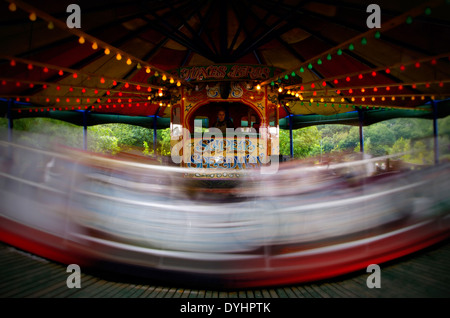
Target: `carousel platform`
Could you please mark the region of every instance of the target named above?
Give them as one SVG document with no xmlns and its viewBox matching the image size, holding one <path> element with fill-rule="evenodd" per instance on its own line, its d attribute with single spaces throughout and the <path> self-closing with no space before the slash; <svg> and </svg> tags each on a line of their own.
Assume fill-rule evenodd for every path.
<svg viewBox="0 0 450 318">
<path fill-rule="evenodd" d="M 321 281 L 266 288 L 254 288 L 235 290 L 198 289 L 194 288 L 166 285 L 162 281 L 132 280 L 126 277 L 109 275 L 100 273 L 84 273 L 81 268 L 81 288 L 67 288 L 66 281 L 69 275 L 66 266 L 28 253 L 3 243 L 0 244 L 0 297 L 5 298 L 206 298 L 214 299 L 221 298 L 243 298 L 249 299 L 275 298 L 450 298 L 450 240 L 446 240 L 409 255 L 380 265 L 381 271 L 381 288 L 368 288 L 366 282 L 369 275 L 365 270 Z"/>
</svg>

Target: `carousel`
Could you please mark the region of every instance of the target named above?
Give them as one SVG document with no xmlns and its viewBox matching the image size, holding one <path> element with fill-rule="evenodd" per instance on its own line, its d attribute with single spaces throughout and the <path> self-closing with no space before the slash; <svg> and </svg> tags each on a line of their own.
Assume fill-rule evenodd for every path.
<svg viewBox="0 0 450 318">
<path fill-rule="evenodd" d="M 382 1 L 382 27 L 368 27 L 366 6 L 347 1 L 336 4 L 317 1 L 148 1 L 80 1 L 74 7 L 64 2 L 7 0 L 0 7 L 2 49 L 0 57 L 0 113 L 3 118 L 0 147 L 0 241 L 58 262 L 111 272 L 223 287 L 249 287 L 287 284 L 330 278 L 402 257 L 450 237 L 449 164 L 439 160 L 438 119 L 449 115 L 450 50 L 448 0 L 418 3 Z M 395 159 L 396 155 L 368 159 L 364 152 L 364 128 L 374 123 L 399 117 L 428 119 L 433 128 L 434 164 L 413 171 L 402 169 L 374 175 L 375 162 Z M 360 151 L 349 160 L 313 165 L 294 160 L 285 163 L 280 160 L 280 130 L 290 131 L 290 155 L 293 159 L 293 130 L 318 124 L 342 124 L 358 126 Z M 133 160 L 88 151 L 89 127 L 107 123 L 124 123 L 145 127 L 153 137 L 155 151 L 158 130 L 170 128 L 171 144 L 170 164 L 156 164 L 149 156 Z M 51 136 L 38 136 L 13 129 L 17 120 L 33 117 L 58 119 L 84 127 L 82 148 L 47 142 Z"/>
</svg>

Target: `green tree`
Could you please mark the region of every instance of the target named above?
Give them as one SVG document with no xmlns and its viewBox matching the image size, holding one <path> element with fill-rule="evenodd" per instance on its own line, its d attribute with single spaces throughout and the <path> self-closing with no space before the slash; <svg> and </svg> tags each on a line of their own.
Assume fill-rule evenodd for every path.
<svg viewBox="0 0 450 318">
<path fill-rule="evenodd" d="M 403 153 L 407 153 L 399 158 L 406 161 L 410 160 L 410 153 L 411 148 L 409 139 L 405 139 L 401 136 L 394 144 L 389 151 L 389 154 L 393 155 Z"/>
<path fill-rule="evenodd" d="M 88 150 L 96 152 L 103 153 L 115 154 L 121 150 L 118 144 L 118 138 L 114 134 L 111 128 L 106 125 L 97 125 L 88 128 Z"/>
<path fill-rule="evenodd" d="M 161 155 L 165 156 L 169 156 L 171 153 L 171 141 L 170 128 L 166 128 L 168 129 L 164 129 L 158 130 L 157 147 L 157 152 Z"/>
<path fill-rule="evenodd" d="M 299 129 L 293 131 L 293 136 L 294 158 L 305 158 L 309 156 L 313 153 L 313 150 L 320 146 L 320 142 L 321 136 L 316 126 Z M 279 147 L 280 145 L 280 154 L 290 156 L 290 134 L 288 130 L 280 130 Z"/>
</svg>

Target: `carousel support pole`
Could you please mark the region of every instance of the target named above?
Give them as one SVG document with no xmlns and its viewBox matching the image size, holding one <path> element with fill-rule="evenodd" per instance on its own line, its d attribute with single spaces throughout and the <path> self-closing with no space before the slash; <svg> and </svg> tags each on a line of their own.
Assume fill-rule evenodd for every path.
<svg viewBox="0 0 450 318">
<path fill-rule="evenodd" d="M 290 157 L 293 158 L 294 158 L 293 138 L 293 115 L 291 114 L 289 114 L 289 124 L 290 142 Z"/>
<path fill-rule="evenodd" d="M 158 157 L 157 156 L 157 151 L 156 153 L 157 147 L 157 117 L 161 108 L 162 107 L 158 107 L 158 108 L 154 115 L 153 120 L 153 142 L 154 158 Z"/>
<path fill-rule="evenodd" d="M 87 151 L 87 110 L 84 110 L 83 113 L 83 150 Z"/>
<path fill-rule="evenodd" d="M 293 116 L 290 111 L 286 106 L 287 105 L 283 105 L 284 108 L 289 117 L 289 125 L 290 143 L 290 155 L 291 159 L 294 158 L 294 154 L 293 139 Z"/>
<path fill-rule="evenodd" d="M 13 122 L 12 109 L 14 105 L 14 101 L 13 99 L 9 99 L 7 109 L 8 127 L 8 142 L 12 142 L 13 134 L 13 126 L 14 126 Z"/>
<path fill-rule="evenodd" d="M 434 144 L 434 162 L 435 164 L 439 164 L 439 149 L 438 130 L 438 116 L 437 103 L 433 100 L 432 99 L 433 115 L 433 124 Z"/>
<path fill-rule="evenodd" d="M 364 112 L 362 109 L 358 108 L 359 126 L 360 144 L 360 152 L 363 153 L 364 153 L 364 137 L 363 130 L 364 116 Z"/>
</svg>

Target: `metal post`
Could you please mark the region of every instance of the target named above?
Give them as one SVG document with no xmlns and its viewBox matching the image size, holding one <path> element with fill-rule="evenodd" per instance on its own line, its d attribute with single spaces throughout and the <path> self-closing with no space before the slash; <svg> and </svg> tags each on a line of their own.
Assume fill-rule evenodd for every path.
<svg viewBox="0 0 450 318">
<path fill-rule="evenodd" d="M 157 156 L 157 121 L 157 117 L 159 112 L 161 108 L 160 106 L 155 113 L 153 117 L 153 142 L 154 158 L 158 157 Z"/>
<path fill-rule="evenodd" d="M 289 117 L 289 123 L 290 141 L 290 157 L 293 158 L 294 158 L 293 138 L 293 123 L 292 114 L 290 114 Z"/>
<path fill-rule="evenodd" d="M 84 111 L 83 112 L 83 150 L 87 150 L 87 110 L 86 110 Z"/>
<path fill-rule="evenodd" d="M 435 164 L 439 164 L 439 150 L 438 131 L 438 116 L 437 103 L 433 100 L 432 99 L 433 115 L 433 124 L 434 144 L 434 160 Z"/>
<path fill-rule="evenodd" d="M 323 150 L 322 151 L 323 147 L 323 141 L 321 138 L 320 143 L 320 160 L 321 164 L 323 160 L 322 158 L 322 154 Z"/>
<path fill-rule="evenodd" d="M 154 157 L 156 158 L 157 141 L 157 117 L 155 114 L 153 124 L 154 125 L 153 130 L 153 141 Z"/>
<path fill-rule="evenodd" d="M 13 134 L 13 125 L 12 108 L 14 104 L 14 100 L 12 99 L 11 98 L 8 102 L 7 110 L 8 126 L 8 142 L 12 142 Z"/>
<path fill-rule="evenodd" d="M 364 153 L 364 138 L 363 129 L 364 117 L 364 113 L 362 109 L 358 109 L 359 121 L 359 126 L 360 144 L 360 152 L 363 153 Z"/>
</svg>

